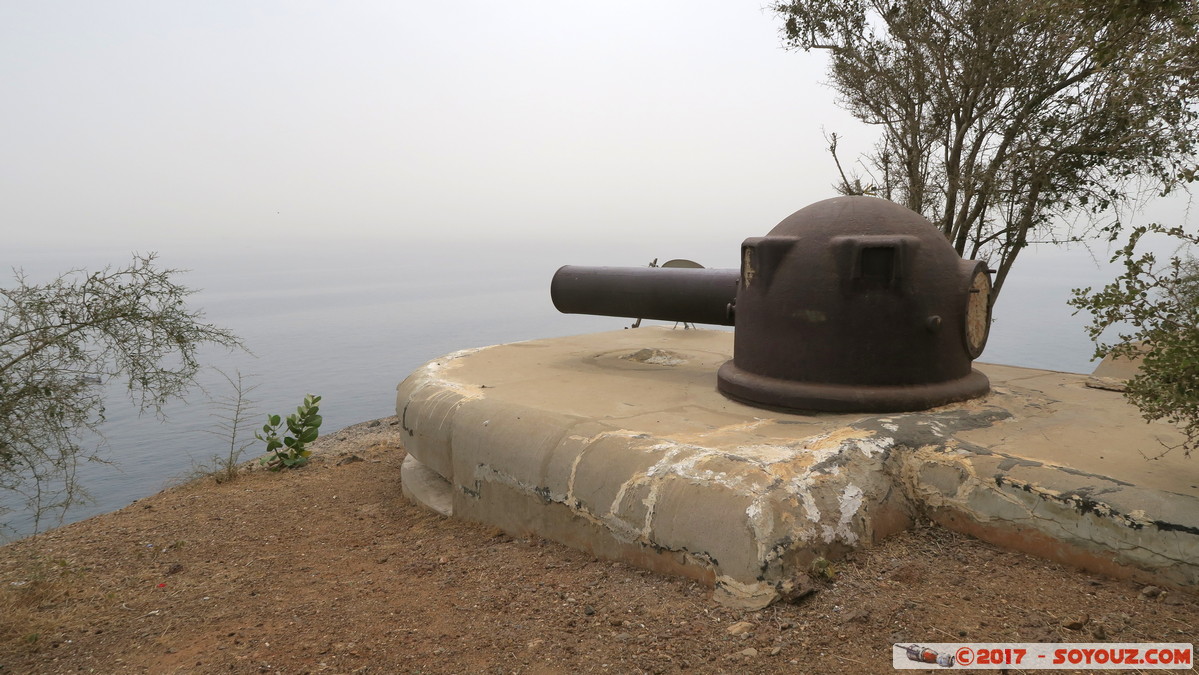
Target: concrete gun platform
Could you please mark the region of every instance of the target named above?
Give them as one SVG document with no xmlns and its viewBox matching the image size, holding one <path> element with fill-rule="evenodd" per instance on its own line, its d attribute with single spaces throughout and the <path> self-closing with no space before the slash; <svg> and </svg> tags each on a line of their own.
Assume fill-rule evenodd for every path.
<svg viewBox="0 0 1199 675">
<path fill-rule="evenodd" d="M 816 558 L 834 559 L 854 547 L 867 546 L 924 518 L 993 542 L 1112 576 L 1136 578 L 1194 591 L 1199 585 L 1199 461 L 1176 452 L 1148 461 L 1181 437 L 1167 424 L 1146 424 L 1119 393 L 1086 387 L 1084 375 L 976 364 L 992 381 L 990 395 L 913 414 L 805 414 L 777 413 L 728 400 L 715 389 L 716 370 L 732 353 L 732 332 L 713 330 L 673 330 L 655 327 L 524 342 L 458 352 L 425 364 L 398 386 L 397 403 L 408 454 L 402 473 L 404 495 L 443 514 L 494 525 L 521 536 L 533 534 L 646 568 L 694 577 L 714 586 L 716 600 L 741 607 L 759 607 L 797 591 Z"/>
</svg>

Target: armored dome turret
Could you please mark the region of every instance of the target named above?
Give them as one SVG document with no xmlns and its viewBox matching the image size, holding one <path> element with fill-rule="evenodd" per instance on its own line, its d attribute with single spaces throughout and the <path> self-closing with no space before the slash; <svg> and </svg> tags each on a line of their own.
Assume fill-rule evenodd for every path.
<svg viewBox="0 0 1199 675">
<path fill-rule="evenodd" d="M 856 196 L 830 199 L 806 207 L 780 222 L 767 236 L 747 239 L 742 246 L 740 279 L 735 306 L 734 358 L 719 369 L 718 386 L 727 396 L 750 403 L 795 410 L 850 411 L 897 411 L 922 409 L 986 394 L 989 387 L 986 377 L 970 367 L 985 345 L 989 323 L 990 278 L 983 262 L 962 260 L 937 228 L 919 214 L 885 199 Z"/>
<path fill-rule="evenodd" d="M 783 220 L 765 236 L 746 239 L 742 245 L 740 270 L 562 267 L 550 286 L 554 303 L 561 311 L 735 325 L 733 358 L 718 369 L 717 386 L 726 396 L 749 404 L 794 411 L 877 412 L 919 410 L 979 396 L 989 391 L 988 379 L 970 365 L 985 347 L 989 327 L 991 280 L 984 262 L 962 260 L 937 228 L 921 215 L 888 200 L 854 195 L 811 204 Z"/>
</svg>

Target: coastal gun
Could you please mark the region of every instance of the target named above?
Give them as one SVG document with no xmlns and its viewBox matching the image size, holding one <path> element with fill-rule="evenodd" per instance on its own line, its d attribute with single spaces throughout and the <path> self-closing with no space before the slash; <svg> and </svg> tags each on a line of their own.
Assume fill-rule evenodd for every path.
<svg viewBox="0 0 1199 675">
<path fill-rule="evenodd" d="M 990 389 L 987 378 L 971 366 L 985 346 L 990 324 L 991 273 L 983 262 L 962 260 L 935 226 L 922 216 L 893 202 L 863 195 L 824 200 L 793 213 L 763 237 L 750 237 L 741 245 L 740 270 L 563 266 L 551 281 L 551 299 L 561 312 L 735 326 L 733 356 L 717 372 L 717 388 L 726 396 L 752 405 L 789 411 L 888 412 L 919 410 L 984 395 Z"/>
</svg>

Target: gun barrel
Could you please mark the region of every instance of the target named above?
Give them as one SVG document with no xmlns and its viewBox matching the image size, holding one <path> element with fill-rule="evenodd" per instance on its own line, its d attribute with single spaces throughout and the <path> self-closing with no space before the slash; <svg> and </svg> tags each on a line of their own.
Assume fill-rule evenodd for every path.
<svg viewBox="0 0 1199 675">
<path fill-rule="evenodd" d="M 734 326 L 732 307 L 736 299 L 740 271 L 733 269 L 704 269 L 653 267 L 608 267 L 564 266 L 556 272 L 551 283 L 551 298 L 559 312 Z"/>
</svg>

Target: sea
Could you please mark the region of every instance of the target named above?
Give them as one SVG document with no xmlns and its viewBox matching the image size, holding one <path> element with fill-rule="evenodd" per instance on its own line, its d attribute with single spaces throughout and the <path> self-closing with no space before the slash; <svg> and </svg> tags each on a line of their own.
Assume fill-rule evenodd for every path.
<svg viewBox="0 0 1199 675">
<path fill-rule="evenodd" d="M 229 438 L 220 436 L 221 402 L 237 394 L 225 378 L 241 376 L 254 410 L 249 428 L 260 428 L 268 413 L 288 414 L 309 394 L 321 395 L 322 433 L 394 414 L 396 385 L 421 364 L 455 350 L 516 341 L 620 329 L 632 323 L 628 319 L 558 314 L 549 299 L 552 273 L 562 264 L 643 266 L 656 259 L 687 258 L 711 267 L 737 268 L 738 238 L 685 245 L 664 238 L 584 243 L 567 239 L 522 241 L 497 236 L 489 238 L 456 238 L 264 241 L 256 243 L 189 241 L 161 245 L 156 251 L 160 266 L 180 270 L 175 278 L 195 291 L 188 306 L 203 311 L 206 321 L 233 331 L 245 341 L 247 352 L 205 349 L 197 388 L 165 408 L 163 418 L 136 410 L 120 381 L 104 383 L 108 409 L 102 437 L 84 439 L 104 461 L 81 463 L 75 476 L 91 496 L 90 502 L 36 519 L 15 494 L 0 494 L 0 538 L 11 539 L 120 508 L 187 478 L 194 468 L 229 450 Z M 1066 305 L 1073 288 L 1104 285 L 1116 274 L 1105 249 L 1034 247 L 1023 252 L 997 303 L 989 343 L 980 361 L 1080 373 L 1093 370 L 1093 346 L 1085 330 L 1088 320 Z M 0 256 L 0 271 L 19 267 L 33 284 L 43 282 L 69 269 L 96 270 L 129 262 L 133 251 L 113 245 L 8 246 Z M 261 453 L 261 444 L 248 448 L 243 460 Z M 0 288 L 12 284 L 12 274 L 4 275 Z"/>
</svg>

